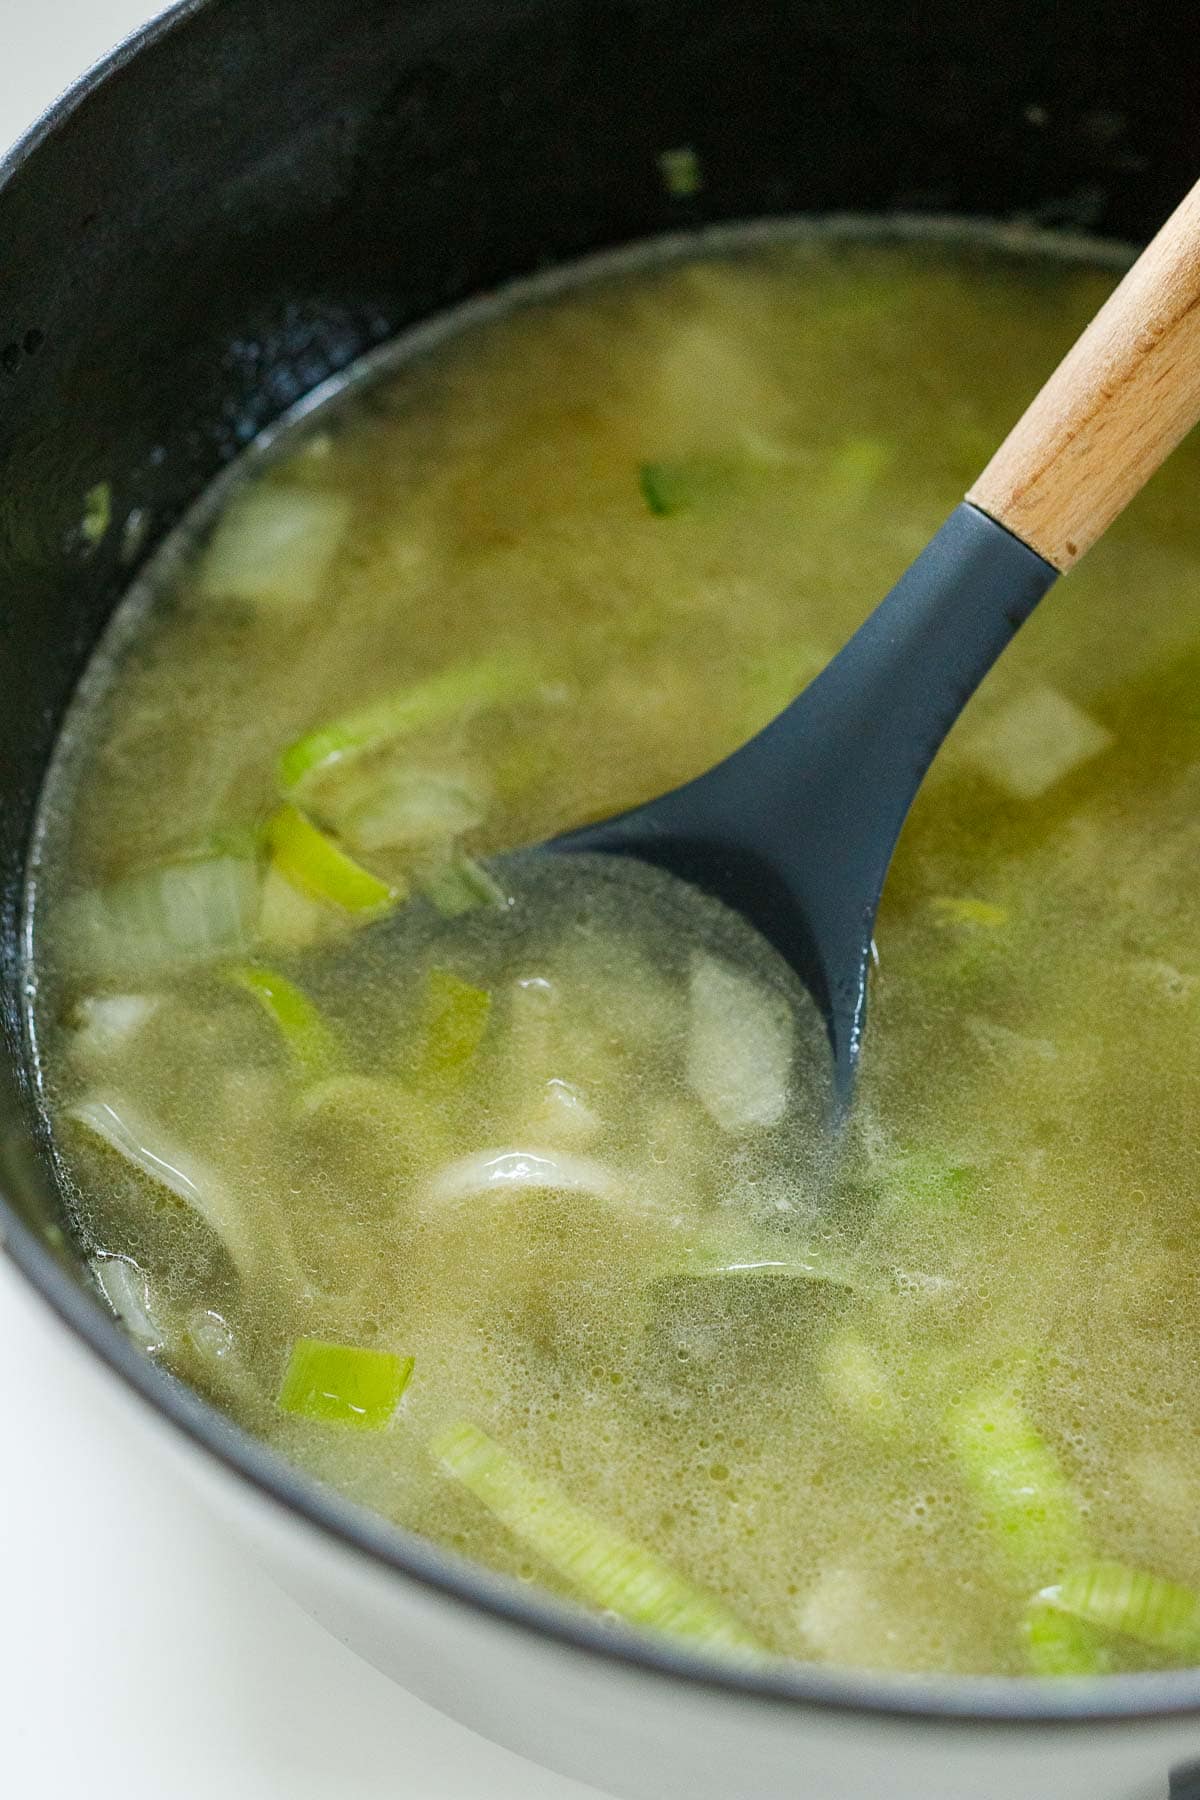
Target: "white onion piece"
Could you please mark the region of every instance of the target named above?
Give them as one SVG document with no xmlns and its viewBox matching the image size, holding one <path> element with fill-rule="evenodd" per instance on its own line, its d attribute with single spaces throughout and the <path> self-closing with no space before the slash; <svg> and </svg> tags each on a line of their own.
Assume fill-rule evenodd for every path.
<svg viewBox="0 0 1200 1800">
<path fill-rule="evenodd" d="M 234 1334 L 229 1324 L 218 1311 L 211 1309 L 198 1309 L 189 1316 L 187 1324 L 187 1335 L 193 1345 L 203 1356 L 212 1361 L 228 1361 L 235 1358 L 236 1350 Z"/>
<path fill-rule="evenodd" d="M 105 1255 L 93 1259 L 91 1265 L 94 1276 L 104 1296 L 133 1339 L 151 1354 L 162 1349 L 165 1340 L 164 1333 L 153 1315 L 146 1276 L 134 1262 L 124 1257 Z"/>
<path fill-rule="evenodd" d="M 71 1055 L 84 1063 L 99 1061 L 127 1049 L 131 1041 L 162 1004 L 162 995 L 119 994 L 109 996 L 90 996 L 80 1001 L 72 1013 L 73 1032 L 70 1042 Z"/>
<path fill-rule="evenodd" d="M 258 608 L 301 609 L 316 600 L 347 529 L 352 511 L 350 500 L 340 494 L 268 484 L 251 487 L 233 500 L 214 531 L 196 581 L 201 594 L 210 599 L 236 599 Z"/>
<path fill-rule="evenodd" d="M 138 980 L 173 967 L 248 951 L 252 943 L 259 905 L 258 869 L 251 858 L 218 856 L 155 868 L 70 898 L 62 910 L 62 931 L 72 972 L 115 980 Z"/>
<path fill-rule="evenodd" d="M 95 1095 L 69 1108 L 67 1115 L 153 1181 L 174 1194 L 201 1218 L 224 1246 L 236 1266 L 244 1272 L 254 1264 L 254 1245 L 223 1182 L 210 1167 L 165 1140 L 160 1129 L 139 1115 L 128 1102 Z"/>
<path fill-rule="evenodd" d="M 426 1200 L 437 1205 L 456 1204 L 471 1198 L 507 1199 L 532 1190 L 588 1193 L 605 1200 L 617 1194 L 619 1184 L 613 1171 L 596 1161 L 551 1151 L 489 1149 L 448 1164 L 436 1175 L 426 1190 Z"/>
<path fill-rule="evenodd" d="M 687 1064 L 688 1082 L 709 1114 L 721 1128 L 734 1133 L 766 1127 L 779 1121 L 786 1111 L 794 1045 L 794 1027 L 785 1001 L 758 982 L 711 957 L 700 957 L 693 964 L 690 989 L 691 1020 Z"/>
<path fill-rule="evenodd" d="M 263 877 L 257 933 L 262 943 L 286 949 L 301 949 L 310 947 L 330 931 L 334 911 L 301 891 L 272 865 Z"/>
<path fill-rule="evenodd" d="M 1054 688 L 1040 684 L 1016 696 L 973 733 L 964 752 L 972 763 L 1008 794 L 1023 801 L 1038 798 L 1058 782 L 1113 744 L 1113 734 Z"/>
<path fill-rule="evenodd" d="M 380 768 L 374 767 L 353 784 L 344 804 L 334 795 L 326 808 L 354 847 L 366 852 L 387 848 L 425 849 L 449 844 L 481 824 L 487 812 L 487 799 L 479 784 L 464 774 L 405 766 Z"/>
<path fill-rule="evenodd" d="M 589 1105 L 578 1087 L 557 1077 L 546 1082 L 533 1117 L 534 1128 L 547 1139 L 554 1142 L 584 1143 L 595 1136 L 601 1128 L 601 1120 Z"/>
</svg>

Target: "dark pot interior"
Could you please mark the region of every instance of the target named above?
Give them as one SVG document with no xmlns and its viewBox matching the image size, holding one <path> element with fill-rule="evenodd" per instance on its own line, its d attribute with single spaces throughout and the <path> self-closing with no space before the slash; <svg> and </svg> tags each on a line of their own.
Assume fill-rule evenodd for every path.
<svg viewBox="0 0 1200 1800">
<path fill-rule="evenodd" d="M 420 317 L 506 279 L 605 245 L 709 222 L 791 212 L 859 210 L 984 214 L 1143 240 L 1182 194 L 1200 167 L 1200 39 L 1186 7 L 1112 0 L 925 1 L 919 8 L 833 0 L 448 0 L 188 0 L 49 117 L 0 174 L 0 780 L 0 1005 L 8 1054 L 0 1071 L 0 1224 L 19 1263 L 99 1350 L 145 1388 L 153 1383 L 89 1299 L 66 1242 L 55 1248 L 56 1196 L 38 1152 L 22 1057 L 18 954 L 22 874 L 36 793 L 64 706 L 106 618 L 142 556 L 229 458 L 315 384 Z M 673 201 L 665 192 L 656 157 L 674 145 L 695 146 L 707 176 L 701 196 Z M 93 555 L 79 529 L 86 492 L 110 481 L 116 526 Z M 219 1429 L 182 1401 L 173 1409 L 211 1442 Z M 147 526 L 143 548 L 119 526 L 134 512 Z"/>
</svg>

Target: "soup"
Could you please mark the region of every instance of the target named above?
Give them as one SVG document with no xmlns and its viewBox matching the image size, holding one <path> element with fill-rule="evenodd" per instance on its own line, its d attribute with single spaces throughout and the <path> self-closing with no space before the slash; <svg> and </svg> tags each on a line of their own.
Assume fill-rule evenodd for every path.
<svg viewBox="0 0 1200 1800">
<path fill-rule="evenodd" d="M 212 499 L 128 598 L 82 688 L 47 786 L 32 887 L 36 1062 L 62 1174 L 101 1289 L 147 1352 L 319 1479 L 441 1545 L 617 1618 L 715 1652 L 919 1671 L 1091 1674 L 1200 1659 L 1200 1387 L 1195 1374 L 1195 1134 L 1200 967 L 1193 889 L 1200 839 L 1198 453 L 1187 445 L 1021 637 L 969 707 L 928 780 L 899 848 L 883 906 L 860 1103 L 844 1142 L 826 1129 L 827 1055 L 807 997 L 725 909 L 636 864 L 496 854 L 636 803 L 712 765 L 799 693 L 921 547 L 1114 281 L 1120 258 L 1007 235 L 862 231 L 749 236 L 658 265 L 612 269 L 423 337 L 311 412 Z M 89 497 L 88 529 L 113 530 L 102 492 Z"/>
</svg>

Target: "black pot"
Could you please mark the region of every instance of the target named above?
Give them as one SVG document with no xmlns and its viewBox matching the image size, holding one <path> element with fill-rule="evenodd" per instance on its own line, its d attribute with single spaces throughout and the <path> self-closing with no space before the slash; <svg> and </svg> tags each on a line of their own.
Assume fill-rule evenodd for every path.
<svg viewBox="0 0 1200 1800">
<path fill-rule="evenodd" d="M 633 1797 L 856 1800 L 879 1789 L 900 1800 L 1144 1800 L 1199 1791 L 1181 1765 L 1200 1754 L 1200 1673 L 1111 1679 L 1076 1692 L 1021 1683 L 908 1682 L 826 1673 L 721 1675 L 670 1649 L 648 1648 L 523 1594 L 321 1494 L 151 1367 L 97 1302 L 70 1241 L 28 1091 L 19 984 L 23 872 L 35 800 L 64 709 L 92 646 L 138 563 L 226 462 L 309 389 L 423 316 L 522 273 L 631 239 L 721 220 L 823 210 L 987 215 L 1144 240 L 1200 170 L 1200 36 L 1185 7 L 1106 0 L 903 6 L 868 0 L 436 0 L 184 0 L 57 106 L 0 170 L 0 995 L 6 1051 L 0 1071 L 0 1227 L 14 1260 L 67 1325 L 175 1432 L 164 1433 L 319 1613 L 409 1685 L 519 1749 Z M 656 158 L 680 144 L 698 150 L 707 180 L 700 196 L 670 199 Z M 118 525 L 94 551 L 80 527 L 86 493 L 108 481 Z"/>
</svg>

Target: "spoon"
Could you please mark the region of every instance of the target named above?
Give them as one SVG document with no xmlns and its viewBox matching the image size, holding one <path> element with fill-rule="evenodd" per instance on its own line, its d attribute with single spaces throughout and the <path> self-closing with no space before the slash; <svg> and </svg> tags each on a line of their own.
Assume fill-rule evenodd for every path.
<svg viewBox="0 0 1200 1800">
<path fill-rule="evenodd" d="M 741 913 L 796 970 L 821 1010 L 833 1051 L 835 1096 L 842 1116 L 851 1104 L 862 1043 L 876 912 L 891 855 L 912 801 L 943 739 L 983 677 L 1058 576 L 1080 560 L 1200 416 L 1200 182 L 1148 246 L 1023 415 L 971 489 L 899 582 L 813 683 L 765 729 L 709 772 L 653 801 L 553 840 L 552 850 L 634 856 L 689 881 Z"/>
</svg>

